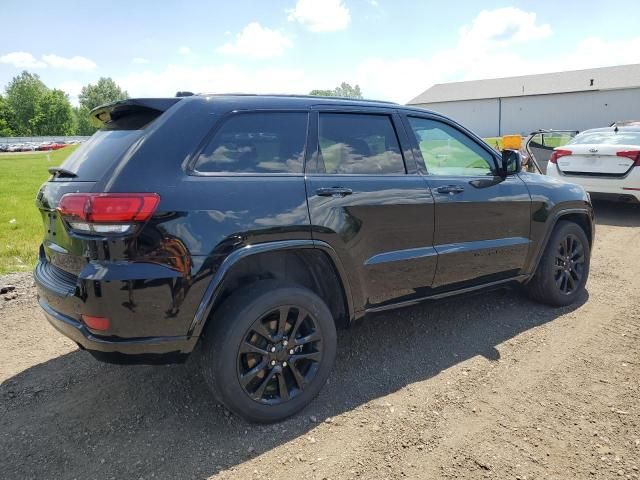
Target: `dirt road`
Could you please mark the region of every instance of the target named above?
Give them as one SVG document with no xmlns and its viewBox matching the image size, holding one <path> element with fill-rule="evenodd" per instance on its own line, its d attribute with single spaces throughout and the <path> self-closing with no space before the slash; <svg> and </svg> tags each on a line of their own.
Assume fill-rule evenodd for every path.
<svg viewBox="0 0 640 480">
<path fill-rule="evenodd" d="M 313 479 L 388 478 L 613 479 L 640 478 L 640 207 L 610 204 L 597 204 L 598 226 L 588 293 L 577 306 L 558 310 L 535 304 L 516 292 L 494 292 L 421 306 L 377 316 L 341 335 L 336 369 L 318 399 L 300 415 L 274 426 L 252 426 L 230 415 L 211 400 L 200 377 L 190 366 L 127 367 L 99 364 L 49 327 L 36 307 L 31 280 L 23 275 L 1 280 L 0 285 L 10 281 L 17 285 L 17 298 L 0 302 L 0 478 L 138 479 L 163 478 Z"/>
</svg>

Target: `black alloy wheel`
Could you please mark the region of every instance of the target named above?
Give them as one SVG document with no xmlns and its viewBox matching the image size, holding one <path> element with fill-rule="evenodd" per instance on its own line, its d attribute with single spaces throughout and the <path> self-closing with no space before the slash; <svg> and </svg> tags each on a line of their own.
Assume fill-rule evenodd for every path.
<svg viewBox="0 0 640 480">
<path fill-rule="evenodd" d="M 277 280 L 262 280 L 237 290 L 216 309 L 207 324 L 203 337 L 201 363 L 204 378 L 215 398 L 233 412 L 252 422 L 266 423 L 283 420 L 301 410 L 315 398 L 325 384 L 334 364 L 337 347 L 336 325 L 329 307 L 316 293 L 304 287 Z"/>
<path fill-rule="evenodd" d="M 322 359 L 322 335 L 312 314 L 302 307 L 290 305 L 283 305 L 267 313 L 252 324 L 239 347 L 237 357 L 237 367 L 238 379 L 245 393 L 255 401 L 270 405 L 280 404 L 298 396 L 314 379 Z"/>
<path fill-rule="evenodd" d="M 562 294 L 569 295 L 576 291 L 579 285 L 581 285 L 585 269 L 585 251 L 580 239 L 576 235 L 568 234 L 557 246 L 554 269 L 554 277 L 555 283 Z"/>
<path fill-rule="evenodd" d="M 581 226 L 571 221 L 561 220 L 556 225 L 546 245 L 534 275 L 525 287 L 530 297 L 539 302 L 558 307 L 570 305 L 578 300 L 584 291 L 588 279 L 590 262 L 590 244 L 585 231 Z"/>
</svg>

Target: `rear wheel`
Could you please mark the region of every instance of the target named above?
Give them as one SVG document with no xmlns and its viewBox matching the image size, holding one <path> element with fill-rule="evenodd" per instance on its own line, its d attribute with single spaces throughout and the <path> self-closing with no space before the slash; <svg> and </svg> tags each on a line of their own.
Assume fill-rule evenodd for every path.
<svg viewBox="0 0 640 480">
<path fill-rule="evenodd" d="M 590 248 L 588 240 L 582 228 L 573 222 L 565 221 L 560 221 L 554 229 L 533 278 L 526 286 L 529 296 L 534 300 L 554 306 L 564 306 L 572 304 L 583 291 L 589 274 L 590 256 Z"/>
<path fill-rule="evenodd" d="M 278 421 L 294 414 L 303 408 L 317 395 L 329 376 L 336 355 L 336 334 L 334 321 L 328 308 L 322 300 L 310 290 L 273 281 L 263 281 L 244 288 L 232 295 L 211 318 L 205 334 L 203 349 L 203 370 L 205 378 L 217 399 L 232 411 L 250 421 L 263 423 Z"/>
</svg>

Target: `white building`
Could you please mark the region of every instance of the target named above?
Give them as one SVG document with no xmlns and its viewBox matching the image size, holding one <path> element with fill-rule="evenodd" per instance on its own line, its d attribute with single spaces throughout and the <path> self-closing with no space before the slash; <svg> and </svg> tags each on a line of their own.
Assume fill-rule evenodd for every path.
<svg viewBox="0 0 640 480">
<path fill-rule="evenodd" d="M 640 120 L 640 64 L 494 79 L 436 84 L 412 100 L 408 104 L 432 110 L 449 116 L 483 137 L 491 137 L 509 134 L 526 134 L 538 129 L 557 129 L 584 130 L 590 128 L 608 126 L 614 121 L 627 120 Z"/>
</svg>

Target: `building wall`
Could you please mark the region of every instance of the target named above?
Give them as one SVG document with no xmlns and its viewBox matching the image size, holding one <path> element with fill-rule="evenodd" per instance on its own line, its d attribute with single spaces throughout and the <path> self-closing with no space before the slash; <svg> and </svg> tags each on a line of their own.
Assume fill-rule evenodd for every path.
<svg viewBox="0 0 640 480">
<path fill-rule="evenodd" d="M 540 128 L 549 129 L 573 129 L 582 131 L 586 129 L 607 126 L 617 120 L 640 119 L 640 88 L 628 89 L 514 97 L 492 99 L 428 104 L 420 106 L 449 116 L 483 137 L 492 137 L 507 134 L 527 134 Z M 498 127 L 501 123 L 501 133 Z M 501 116 L 499 109 L 501 103 Z"/>
<path fill-rule="evenodd" d="M 471 100 L 455 102 L 446 102 L 413 106 L 424 108 L 443 114 L 455 120 L 481 137 L 486 137 L 497 136 L 499 111 L 498 107 L 499 103 L 497 99 L 483 99 L 481 100 Z"/>
<path fill-rule="evenodd" d="M 607 126 L 618 120 L 640 119 L 640 89 L 627 89 L 623 90 L 596 91 L 535 96 L 506 98 L 502 100 L 502 133 L 516 133 L 527 134 L 534 130 L 541 128 L 548 129 L 573 129 L 582 131 L 586 129 Z"/>
</svg>

